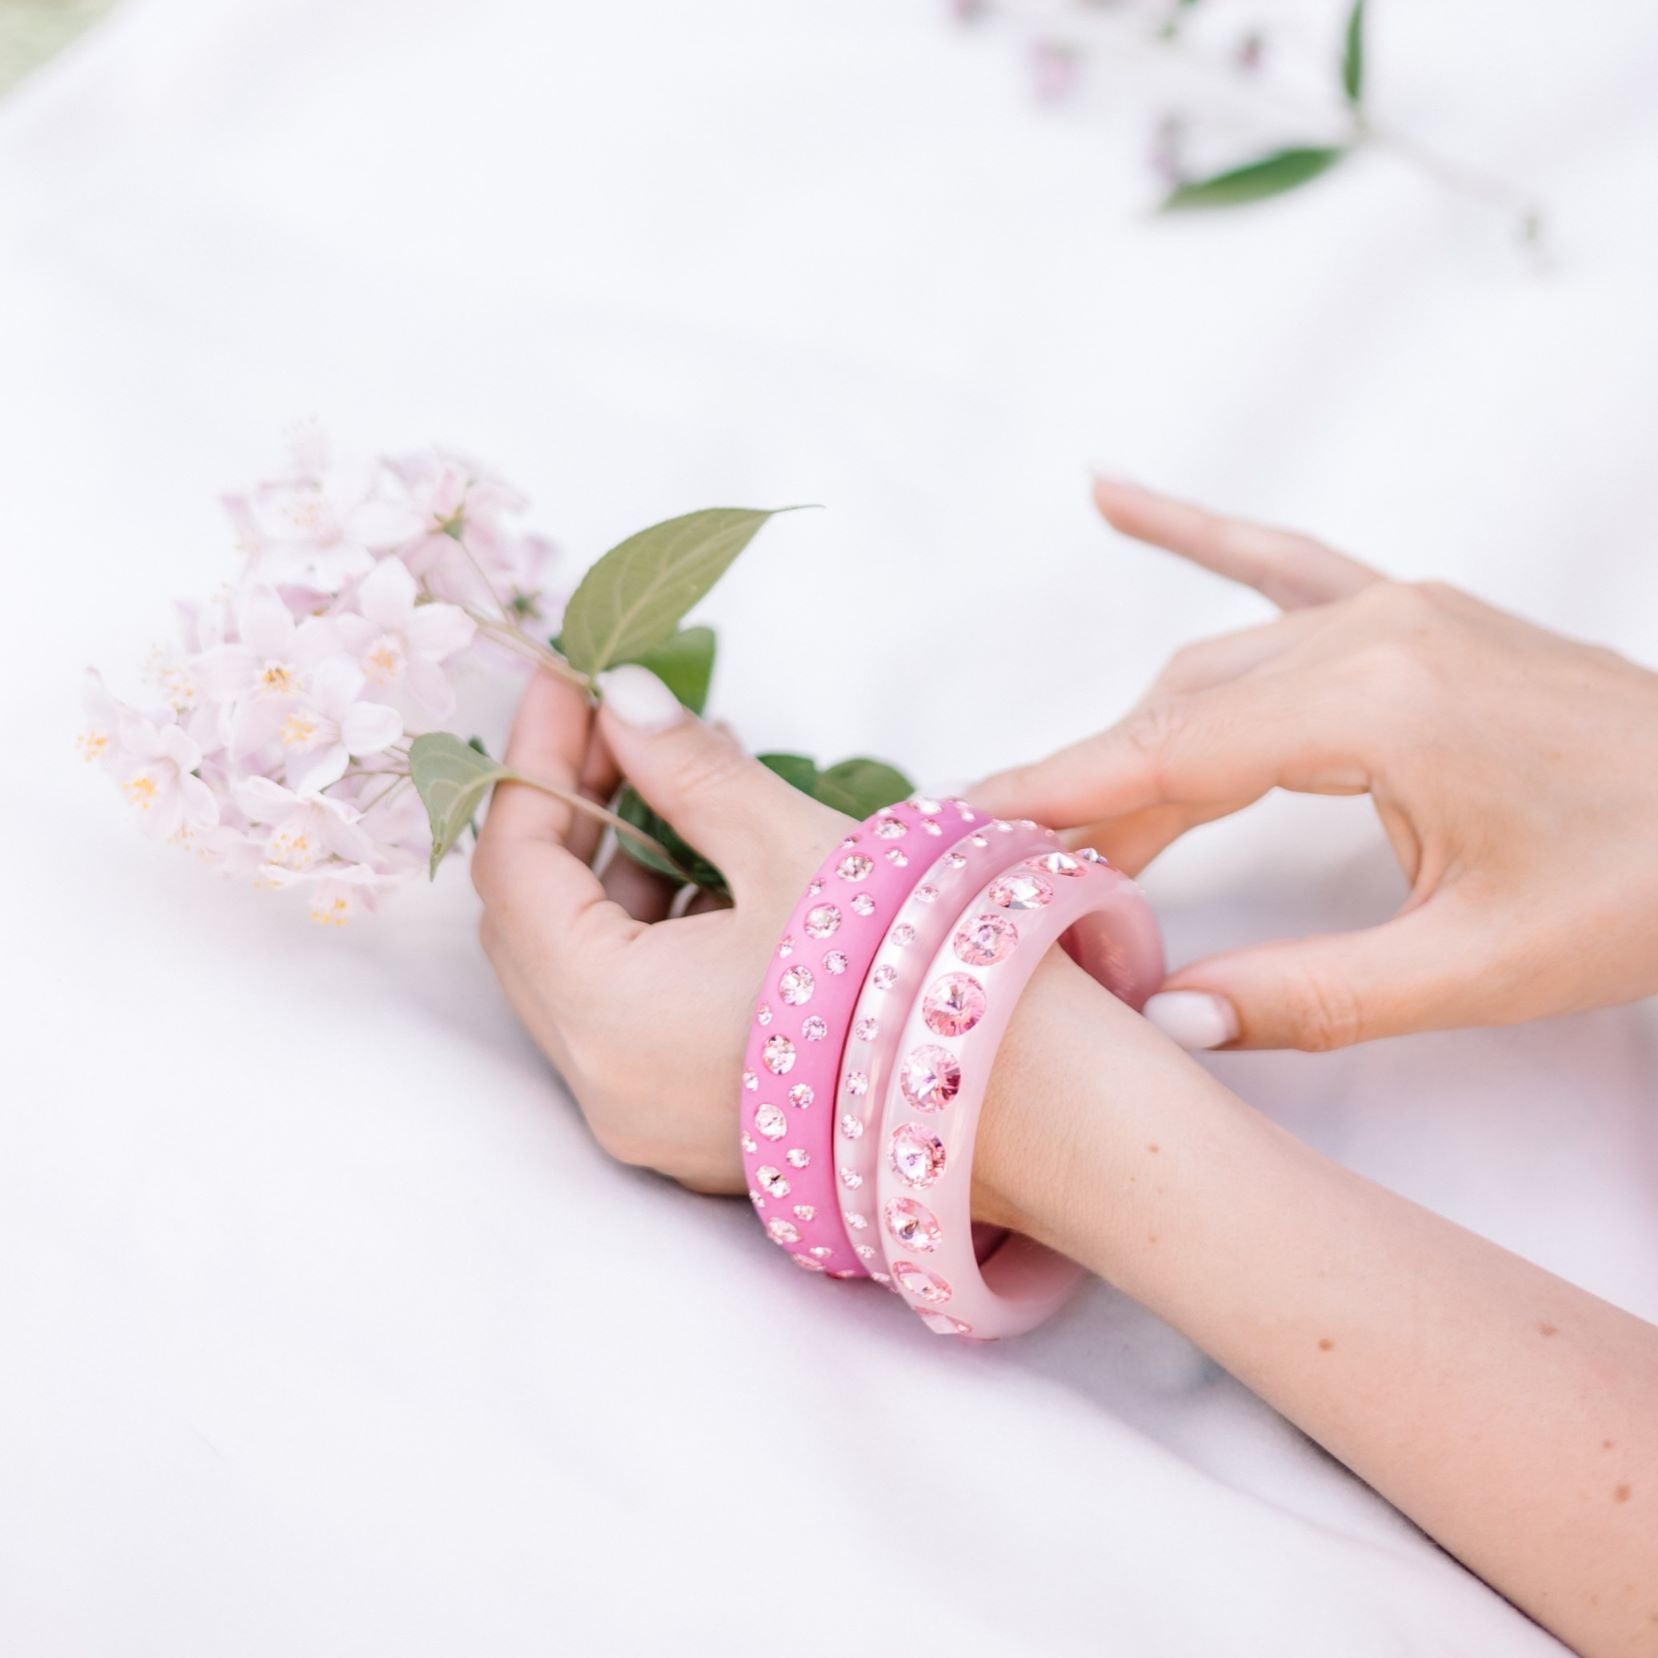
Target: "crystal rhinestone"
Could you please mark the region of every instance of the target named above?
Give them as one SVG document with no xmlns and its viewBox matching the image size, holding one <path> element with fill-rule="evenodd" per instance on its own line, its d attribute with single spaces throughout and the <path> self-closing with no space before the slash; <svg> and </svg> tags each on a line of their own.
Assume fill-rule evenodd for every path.
<svg viewBox="0 0 1658 1658">
<path fill-rule="evenodd" d="M 854 852 L 846 855 L 837 864 L 835 872 L 840 879 L 849 882 L 856 882 L 865 879 L 873 868 L 873 862 L 867 855 Z"/>
<path fill-rule="evenodd" d="M 810 1222 L 815 1218 L 816 1208 L 810 1204 L 798 1204 L 793 1207 L 792 1212 L 799 1221 Z"/>
<path fill-rule="evenodd" d="M 791 1188 L 789 1183 L 780 1170 L 774 1166 L 764 1165 L 756 1170 L 756 1179 L 760 1187 L 771 1196 L 780 1199 L 787 1196 Z"/>
<path fill-rule="evenodd" d="M 802 1033 L 807 1041 L 815 1042 L 823 1040 L 828 1033 L 827 1022 L 820 1017 L 813 1015 L 802 1022 Z"/>
<path fill-rule="evenodd" d="M 826 1259 L 833 1254 L 833 1250 L 828 1246 L 819 1245 L 811 1248 L 809 1252 L 814 1258 L 820 1259 Z"/>
<path fill-rule="evenodd" d="M 1103 854 L 1091 847 L 1084 847 L 1079 849 L 1077 855 L 1084 863 L 1102 865 L 1106 865 L 1108 861 Z"/>
<path fill-rule="evenodd" d="M 876 990 L 885 991 L 891 988 L 896 981 L 897 975 L 896 969 L 889 965 L 883 965 L 876 968 L 871 978 L 871 983 Z"/>
<path fill-rule="evenodd" d="M 825 883 L 820 879 L 814 878 L 808 885 L 808 896 L 815 897 L 819 896 L 824 890 Z"/>
<path fill-rule="evenodd" d="M 869 1042 L 876 1039 L 879 1028 L 878 1023 L 874 1018 L 866 1017 L 858 1020 L 854 1026 L 854 1035 L 859 1041 Z"/>
<path fill-rule="evenodd" d="M 911 802 L 917 813 L 925 817 L 935 817 L 942 809 L 942 805 L 938 800 L 928 797 L 917 797 Z"/>
<path fill-rule="evenodd" d="M 763 1002 L 758 1005 L 756 1012 L 756 1022 L 762 1027 L 770 1026 L 773 1018 L 773 1013 L 769 1003 Z"/>
<path fill-rule="evenodd" d="M 969 839 L 969 844 L 976 848 L 986 848 L 989 844 L 988 838 L 983 833 L 975 832 Z"/>
<path fill-rule="evenodd" d="M 767 1038 L 762 1051 L 763 1064 L 774 1075 L 785 1075 L 793 1067 L 796 1057 L 796 1051 L 792 1040 L 780 1034 Z"/>
<path fill-rule="evenodd" d="M 906 948 L 915 941 L 916 931 L 914 927 L 907 923 L 901 923 L 891 930 L 890 939 L 894 946 L 901 948 Z"/>
<path fill-rule="evenodd" d="M 809 1166 L 811 1159 L 810 1154 L 802 1148 L 791 1148 L 786 1154 L 786 1160 L 793 1168 L 800 1169 Z"/>
<path fill-rule="evenodd" d="M 940 1036 L 958 1037 L 972 1029 L 984 1014 L 988 1002 L 984 990 L 970 974 L 952 972 L 935 981 L 926 994 L 923 1003 L 923 1017 L 928 1029 Z"/>
<path fill-rule="evenodd" d="M 858 1273 L 852 1269 L 841 1269 L 832 1271 L 828 1274 L 833 1278 L 844 1280 L 857 1277 Z"/>
<path fill-rule="evenodd" d="M 995 832 L 1007 834 L 1013 831 L 1014 825 L 1006 820 L 997 819 L 993 822 L 992 827 Z"/>
<path fill-rule="evenodd" d="M 840 844 L 845 847 L 850 847 L 856 845 L 858 840 L 858 834 L 854 832 L 844 836 Z"/>
<path fill-rule="evenodd" d="M 779 1216 L 771 1219 L 767 1224 L 767 1230 L 776 1242 L 788 1244 L 798 1241 L 799 1231 L 791 1221 Z"/>
<path fill-rule="evenodd" d="M 804 924 L 806 932 L 815 939 L 825 939 L 833 935 L 841 923 L 842 915 L 838 907 L 832 904 L 822 904 L 813 907 L 806 915 Z"/>
<path fill-rule="evenodd" d="M 899 1262 L 893 1266 L 893 1275 L 900 1288 L 907 1293 L 934 1305 L 949 1301 L 952 1291 L 947 1281 L 926 1269 L 909 1262 Z"/>
<path fill-rule="evenodd" d="M 929 1209 L 913 1199 L 900 1198 L 889 1201 L 884 1208 L 884 1220 L 889 1233 L 901 1246 L 917 1253 L 932 1253 L 942 1241 L 942 1233 L 937 1219 Z"/>
<path fill-rule="evenodd" d="M 756 1209 L 759 1210 L 764 1209 L 766 1200 L 758 1191 L 751 1189 L 748 1194 L 750 1200 Z"/>
<path fill-rule="evenodd" d="M 866 1216 L 859 1212 L 851 1211 L 843 1211 L 842 1218 L 846 1225 L 853 1230 L 862 1230 L 866 1228 L 868 1223 Z"/>
<path fill-rule="evenodd" d="M 1051 875 L 1070 877 L 1079 877 L 1085 872 L 1078 859 L 1063 851 L 1054 850 L 1025 860 L 1027 867 L 1045 872 Z"/>
<path fill-rule="evenodd" d="M 945 855 L 944 861 L 948 868 L 958 871 L 966 866 L 968 859 L 959 852 L 953 850 Z"/>
<path fill-rule="evenodd" d="M 754 1120 L 757 1131 L 768 1140 L 774 1141 L 782 1139 L 787 1132 L 787 1120 L 783 1111 L 774 1104 L 766 1103 L 759 1106 L 756 1111 Z"/>
<path fill-rule="evenodd" d="M 745 1090 L 752 1091 L 757 1089 L 759 1084 L 757 1075 L 753 1071 L 745 1069 L 742 1074 L 742 1085 Z"/>
<path fill-rule="evenodd" d="M 791 935 L 784 935 L 780 941 L 777 953 L 780 958 L 787 958 L 793 954 L 793 940 Z"/>
<path fill-rule="evenodd" d="M 918 1315 L 927 1328 L 937 1334 L 964 1336 L 971 1334 L 971 1325 L 964 1321 L 938 1311 L 921 1311 Z"/>
<path fill-rule="evenodd" d="M 825 1270 L 822 1262 L 804 1254 L 791 1254 L 790 1259 L 799 1267 L 810 1272 L 821 1272 Z"/>
<path fill-rule="evenodd" d="M 864 1126 L 861 1118 L 851 1113 L 845 1113 L 840 1117 L 839 1125 L 841 1134 L 848 1139 L 858 1139 L 864 1131 Z"/>
<path fill-rule="evenodd" d="M 960 821 L 964 823 L 970 823 L 976 821 L 978 815 L 973 810 L 965 805 L 958 803 L 957 808 Z"/>
<path fill-rule="evenodd" d="M 902 849 L 894 847 L 888 849 L 885 854 L 886 859 L 894 868 L 904 868 L 908 866 L 909 860 L 908 856 Z"/>
<path fill-rule="evenodd" d="M 811 971 L 803 966 L 794 966 L 784 971 L 778 982 L 779 992 L 785 1002 L 791 1005 L 805 1004 L 811 997 L 816 986 Z"/>
<path fill-rule="evenodd" d="M 863 1244 L 854 1245 L 856 1255 L 861 1259 L 873 1259 L 877 1252 L 874 1246 Z"/>
<path fill-rule="evenodd" d="M 922 884 L 916 888 L 913 896 L 917 902 L 924 904 L 931 904 L 939 897 L 939 890 L 936 886 L 929 884 Z"/>
<path fill-rule="evenodd" d="M 889 1144 L 889 1159 L 894 1172 L 908 1185 L 918 1188 L 931 1186 L 944 1171 L 946 1156 L 944 1145 L 936 1136 L 916 1124 L 903 1124 L 893 1131 Z"/>
<path fill-rule="evenodd" d="M 866 892 L 859 892 L 850 900 L 850 906 L 857 915 L 866 917 L 874 913 L 876 906 L 873 896 Z"/>
<path fill-rule="evenodd" d="M 1019 872 L 1003 878 L 991 885 L 987 895 L 991 903 L 1001 908 L 1019 911 L 1035 910 L 1044 907 L 1052 901 L 1055 889 L 1051 881 L 1033 872 Z"/>
<path fill-rule="evenodd" d="M 907 826 L 900 818 L 885 816 L 878 820 L 874 827 L 874 834 L 880 839 L 895 840 L 903 838 L 907 833 Z"/>
<path fill-rule="evenodd" d="M 814 1091 L 810 1084 L 798 1083 L 790 1088 L 788 1097 L 791 1104 L 797 1108 L 803 1109 L 808 1107 L 812 1104 L 814 1097 Z"/>
<path fill-rule="evenodd" d="M 870 1272 L 871 1280 L 884 1286 L 890 1285 L 890 1278 L 885 1272 Z"/>
<path fill-rule="evenodd" d="M 922 827 L 925 833 L 937 837 L 943 835 L 943 829 L 936 819 L 929 818 L 923 820 Z"/>
<path fill-rule="evenodd" d="M 932 1112 L 944 1109 L 960 1090 L 961 1070 L 959 1062 L 949 1050 L 935 1045 L 924 1045 L 911 1051 L 900 1072 L 900 1087 L 905 1098 L 917 1111 Z"/>
<path fill-rule="evenodd" d="M 844 1084 L 846 1093 L 852 1097 L 861 1097 L 867 1093 L 869 1082 L 867 1074 L 857 1070 L 852 1070 L 847 1073 Z"/>
<path fill-rule="evenodd" d="M 747 1154 L 752 1154 L 758 1150 L 758 1144 L 751 1135 L 744 1131 L 740 1133 L 740 1146 L 742 1151 Z"/>
<path fill-rule="evenodd" d="M 952 945 L 957 958 L 971 966 L 990 966 L 1002 961 L 1018 943 L 1018 932 L 1014 923 L 1006 916 L 993 913 L 982 913 L 973 921 L 965 925 L 955 934 Z"/>
<path fill-rule="evenodd" d="M 844 1166 L 839 1169 L 839 1176 L 841 1183 L 849 1189 L 855 1190 L 861 1187 L 863 1183 L 863 1176 L 855 1168 Z"/>
<path fill-rule="evenodd" d="M 840 976 L 846 972 L 848 964 L 848 958 L 844 952 L 836 950 L 827 952 L 823 958 L 823 966 L 826 972 L 834 976 Z"/>
</svg>

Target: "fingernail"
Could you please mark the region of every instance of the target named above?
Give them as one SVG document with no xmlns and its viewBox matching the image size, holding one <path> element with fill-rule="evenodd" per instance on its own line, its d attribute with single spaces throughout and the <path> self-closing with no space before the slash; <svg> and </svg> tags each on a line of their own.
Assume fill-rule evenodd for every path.
<svg viewBox="0 0 1658 1658">
<path fill-rule="evenodd" d="M 1230 1002 L 1214 994 L 1191 990 L 1158 992 L 1148 999 L 1143 1010 L 1147 1020 L 1188 1051 L 1212 1049 L 1236 1039 L 1239 1033 L 1238 1015 Z"/>
<path fill-rule="evenodd" d="M 666 684 L 649 670 L 636 664 L 624 664 L 601 674 L 597 682 L 603 705 L 623 724 L 640 731 L 651 733 L 662 731 L 675 724 L 685 716 L 686 710 Z"/>
</svg>

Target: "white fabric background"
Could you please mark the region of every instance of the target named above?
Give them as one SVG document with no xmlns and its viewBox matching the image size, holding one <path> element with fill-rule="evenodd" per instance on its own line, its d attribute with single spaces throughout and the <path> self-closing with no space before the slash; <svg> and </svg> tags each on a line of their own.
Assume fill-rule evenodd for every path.
<svg viewBox="0 0 1658 1658">
<path fill-rule="evenodd" d="M 931 778 L 969 775 L 1104 723 L 1181 639 L 1258 618 L 1261 601 L 1104 536 L 1083 496 L 1088 462 L 1311 528 L 1402 573 L 1443 575 L 1557 626 L 1656 657 L 1658 12 L 1630 0 L 1559 7 L 1393 0 L 1375 8 L 1374 86 L 1399 124 L 1535 183 L 1551 214 L 1555 266 L 1537 275 L 1492 220 L 1378 157 L 1286 203 L 1222 219 L 1150 222 L 1137 160 L 1147 102 L 1132 82 L 1102 119 L 1034 111 L 1006 39 L 954 35 L 931 6 L 886 0 L 436 4 L 434 0 L 135 0 L 0 109 L 0 539 L 11 591 L 4 646 L 5 1077 L 0 1156 L 0 1646 L 21 1656 L 850 1653 L 866 1647 L 969 1656 L 1546 1653 L 1556 1646 L 1175 1334 L 1101 1285 L 1033 1338 L 984 1350 L 945 1348 L 877 1293 L 804 1279 L 759 1242 L 746 1207 L 700 1200 L 605 1162 L 491 986 L 461 870 L 342 937 L 130 836 L 102 778 L 73 769 L 80 667 L 137 665 L 177 595 L 208 590 L 231 565 L 213 494 L 272 465 L 281 426 L 309 412 L 365 445 L 460 444 L 522 482 L 578 562 L 651 518 L 715 501 L 829 503 L 770 529 L 720 593 L 720 707 L 753 743 L 889 753 Z M 1658 1026 L 1651 1007 L 1511 1031 L 1219 1063 L 1239 1091 L 1332 1154 L 1648 1317 L 1658 1316 Z M 1281 802 L 1193 837 L 1148 878 L 1178 960 L 1220 943 L 1382 916 L 1398 886 L 1362 803 Z M 835 629 L 804 652 L 778 622 L 807 592 Z"/>
</svg>

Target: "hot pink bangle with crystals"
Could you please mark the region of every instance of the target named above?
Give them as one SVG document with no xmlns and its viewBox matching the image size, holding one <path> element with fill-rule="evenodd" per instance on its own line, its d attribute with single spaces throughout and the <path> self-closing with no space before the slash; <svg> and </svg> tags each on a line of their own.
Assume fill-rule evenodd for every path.
<svg viewBox="0 0 1658 1658">
<path fill-rule="evenodd" d="M 1032 823 L 983 818 L 931 862 L 923 877 L 890 920 L 856 1004 L 844 1053 L 836 1103 L 835 1154 L 840 1203 L 859 1272 L 888 1283 L 877 1235 L 874 1209 L 879 1117 L 906 1015 L 921 993 L 923 976 L 937 947 L 952 933 L 969 898 L 1014 860 L 1046 853 L 1064 855 L 1053 832 Z"/>
<path fill-rule="evenodd" d="M 974 1252 L 971 1209 L 973 1148 L 987 1080 L 1016 1003 L 1049 946 L 1068 932 L 1067 947 L 1079 960 L 1119 974 L 1133 1002 L 1161 977 L 1161 947 L 1155 922 L 1136 886 L 1092 853 L 1048 854 L 1016 862 L 974 896 L 950 935 L 931 955 L 921 991 L 900 1032 L 898 1065 L 885 1090 L 876 1183 L 881 1243 L 894 1286 L 936 1333 L 987 1338 L 1019 1333 L 1050 1315 L 1069 1294 L 1083 1269 L 1030 1239 L 1012 1234 L 980 1268 Z"/>
<path fill-rule="evenodd" d="M 958 802 L 911 801 L 878 811 L 845 838 L 826 859 L 791 914 L 760 992 L 746 1050 L 740 1109 L 740 1140 L 750 1195 L 770 1237 L 804 1269 L 855 1277 L 860 1270 L 841 1213 L 834 1170 L 834 1118 L 837 1084 L 852 1008 L 890 920 L 932 861 L 920 848 L 938 845 L 980 815 Z"/>
</svg>

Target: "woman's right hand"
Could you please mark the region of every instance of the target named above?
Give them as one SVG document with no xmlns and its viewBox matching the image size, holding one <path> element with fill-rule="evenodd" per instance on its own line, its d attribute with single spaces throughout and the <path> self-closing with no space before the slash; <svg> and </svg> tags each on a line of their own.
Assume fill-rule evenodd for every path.
<svg viewBox="0 0 1658 1658">
<path fill-rule="evenodd" d="M 1180 650 L 1141 702 L 1119 724 L 1036 763 L 998 774 L 969 792 L 986 809 L 1076 830 L 1132 871 L 1193 826 L 1236 811 L 1276 787 L 1311 793 L 1369 793 L 1411 888 L 1401 912 L 1378 926 L 1347 934 L 1275 942 L 1211 957 L 1177 970 L 1145 1011 L 1185 1045 L 1325 1049 L 1405 1031 L 1508 1022 L 1633 1000 L 1658 991 L 1658 676 L 1606 650 L 1558 637 L 1446 586 L 1398 583 L 1303 536 L 1224 519 L 1134 486 L 1099 483 L 1095 499 L 1112 526 L 1258 589 L 1286 612 L 1274 621 Z"/>
</svg>

